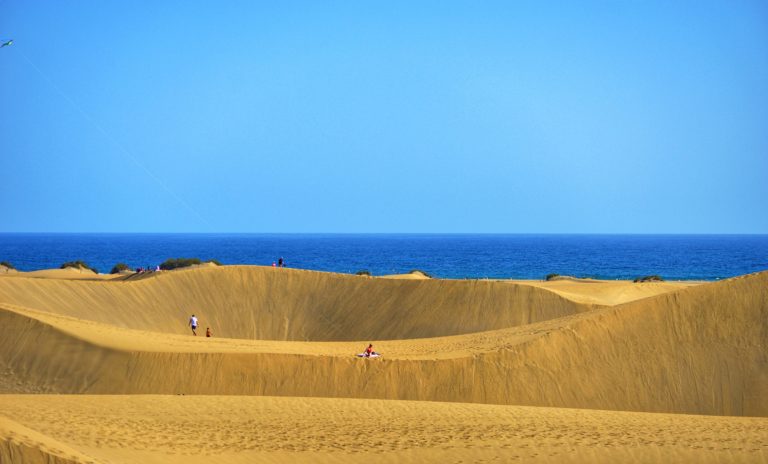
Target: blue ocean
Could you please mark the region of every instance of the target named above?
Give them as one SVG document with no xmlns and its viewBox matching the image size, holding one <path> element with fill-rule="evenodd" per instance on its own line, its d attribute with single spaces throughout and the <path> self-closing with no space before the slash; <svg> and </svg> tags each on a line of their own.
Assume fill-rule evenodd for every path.
<svg viewBox="0 0 768 464">
<path fill-rule="evenodd" d="M 132 267 L 154 267 L 168 258 L 189 257 L 218 260 L 224 264 L 270 265 L 282 257 L 288 267 L 346 273 L 367 270 L 374 275 L 409 272 L 418 269 L 440 278 L 500 278 L 541 279 L 548 273 L 605 279 L 628 279 L 657 273 L 667 280 L 715 280 L 768 269 L 768 235 L 540 235 L 448 234 L 26 234 L 0 233 L 0 261 L 7 261 L 22 271 L 56 268 L 66 261 L 83 260 L 104 274 L 120 261 Z"/>
</svg>

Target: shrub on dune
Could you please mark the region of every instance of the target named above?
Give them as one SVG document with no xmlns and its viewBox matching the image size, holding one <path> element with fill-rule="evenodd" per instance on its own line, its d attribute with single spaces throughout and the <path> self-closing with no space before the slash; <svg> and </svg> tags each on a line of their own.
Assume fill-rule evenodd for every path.
<svg viewBox="0 0 768 464">
<path fill-rule="evenodd" d="M 171 270 L 179 268 L 188 267 L 193 265 L 197 265 L 201 264 L 201 260 L 198 258 L 170 258 L 160 264 L 160 269 L 165 270 Z"/>
<path fill-rule="evenodd" d="M 110 272 L 110 274 L 116 274 L 125 271 L 129 271 L 131 270 L 129 266 L 127 264 L 123 263 L 119 263 L 114 266 Z"/>
<path fill-rule="evenodd" d="M 361 276 L 371 276 L 371 275 L 370 271 L 366 270 L 360 270 L 356 272 L 356 275 Z"/>
<path fill-rule="evenodd" d="M 0 267 L 4 267 L 8 269 L 16 270 L 16 269 L 12 264 L 7 261 L 0 261 Z"/>
<path fill-rule="evenodd" d="M 658 275 L 649 275 L 647 276 L 639 277 L 633 280 L 635 281 L 632 281 L 636 283 L 649 282 L 661 282 L 665 280 L 660 276 Z"/>
<path fill-rule="evenodd" d="M 560 274 L 554 273 L 549 273 L 551 274 L 547 274 L 545 278 L 546 281 L 550 281 L 555 279 L 558 277 L 560 277 Z"/>
<path fill-rule="evenodd" d="M 222 263 L 215 259 L 205 260 L 207 261 L 202 261 L 198 258 L 170 258 L 160 264 L 160 269 L 165 270 L 170 270 L 198 265 L 205 263 L 211 263 L 218 266 L 222 266 Z"/>
<path fill-rule="evenodd" d="M 63 263 L 60 267 L 60 269 L 72 268 L 81 270 L 85 269 L 86 270 L 90 270 L 97 274 L 99 273 L 97 269 L 90 266 L 82 260 L 78 260 L 76 261 L 72 261 Z"/>
</svg>

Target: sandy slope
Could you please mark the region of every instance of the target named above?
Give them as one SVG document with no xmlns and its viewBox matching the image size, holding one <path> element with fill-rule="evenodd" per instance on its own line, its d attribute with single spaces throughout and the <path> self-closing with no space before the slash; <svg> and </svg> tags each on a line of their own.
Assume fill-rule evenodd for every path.
<svg viewBox="0 0 768 464">
<path fill-rule="evenodd" d="M 0 395 L 0 409 L 28 430 L 34 429 L 48 438 L 35 440 L 64 454 L 98 462 L 189 463 L 217 462 L 238 463 L 280 461 L 303 462 L 478 462 L 484 460 L 539 462 L 675 462 L 761 462 L 768 458 L 768 419 L 694 416 L 449 403 L 307 398 L 200 396 L 34 396 Z"/>
<path fill-rule="evenodd" d="M 88 462 L 93 462 L 93 459 L 79 451 L 51 437 L 31 429 L 11 420 L 6 417 L 0 416 L 0 463 L 44 463 L 55 464 L 72 464 Z M 14 405 L 18 405 L 18 401 L 8 396 L 1 396 L 2 400 L 11 399 Z"/>
<path fill-rule="evenodd" d="M 518 284 L 534 286 L 552 291 L 570 300 L 582 303 L 604 305 L 615 305 L 650 297 L 702 284 L 704 282 L 691 281 L 650 282 L 636 283 L 629 281 L 605 281 L 585 279 L 565 279 L 550 281 L 511 281 Z"/>
<path fill-rule="evenodd" d="M 97 274 L 88 269 L 74 268 L 70 267 L 63 269 L 50 269 L 26 272 L 18 272 L 8 276 L 11 277 L 23 277 L 28 278 L 51 279 L 78 280 L 110 280 L 118 277 L 117 275 L 105 274 Z"/>
<path fill-rule="evenodd" d="M 179 334 L 189 333 L 185 325 L 191 313 L 196 313 L 204 327 L 211 326 L 220 337 L 281 340 L 333 340 L 402 339 L 470 333 L 522 325 L 586 311 L 595 306 L 573 302 L 554 293 L 530 286 L 486 281 L 392 280 L 288 269 L 240 266 L 229 266 L 220 268 L 203 268 L 162 273 L 138 280 L 96 282 L 14 277 L 0 277 L 0 301 L 26 307 L 129 328 Z"/>
<path fill-rule="evenodd" d="M 416 270 L 406 274 L 395 274 L 379 276 L 379 278 L 390 279 L 418 280 L 426 280 L 431 278 L 424 273 L 424 272 Z"/>
<path fill-rule="evenodd" d="M 425 339 L 387 340 L 375 343 L 386 357 L 374 361 L 352 357 L 366 342 L 284 342 L 264 340 L 206 339 L 129 329 L 2 304 L 0 324 L 8 330 L 0 345 L 4 366 L 20 386 L 4 386 L 8 392 L 43 391 L 70 393 L 171 393 L 349 397 L 449 401 L 725 415 L 768 416 L 766 393 L 768 362 L 764 348 L 768 339 L 765 321 L 768 316 L 768 273 L 694 287 L 613 307 L 596 309 L 525 325 L 511 323 L 509 328 Z M 134 288 L 137 283 L 59 282 L 90 296 L 83 289 L 103 289 Z M 47 287 L 48 293 L 36 296 L 48 304 L 61 298 L 60 287 Z M 155 279 L 159 283 L 206 272 L 201 270 Z M 467 313 L 452 312 L 432 318 L 452 316 L 463 321 Z M 135 311 L 135 319 L 142 321 L 152 315 Z M 523 288 L 501 283 L 498 288 Z M 411 322 L 405 313 L 400 324 Z M 516 321 L 514 311 L 505 320 Z"/>
<path fill-rule="evenodd" d="M 22 462 L 87 462 L 233 462 L 272 461 L 337 462 L 456 461 L 532 459 L 537 462 L 679 461 L 732 462 L 765 462 L 768 443 L 768 272 L 698 286 L 683 283 L 454 281 L 369 278 L 295 270 L 234 266 L 162 273 L 135 280 L 90 281 L 26 277 L 16 274 L 0 278 L 0 393 L 0 456 L 31 456 Z M 190 337 L 184 324 L 192 306 L 204 325 L 213 326 L 216 338 Z M 352 356 L 372 340 L 384 358 L 362 359 Z M 12 393 L 74 393 L 64 396 L 19 396 Z M 763 417 L 755 418 L 688 416 L 668 413 Z M 91 397 L 89 393 L 125 395 Z M 367 437 L 365 430 L 382 431 Z"/>
</svg>

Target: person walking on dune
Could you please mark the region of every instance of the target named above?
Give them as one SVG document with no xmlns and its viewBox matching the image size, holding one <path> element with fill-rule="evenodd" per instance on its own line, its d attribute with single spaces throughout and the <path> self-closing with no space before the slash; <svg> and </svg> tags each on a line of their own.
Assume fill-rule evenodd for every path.
<svg viewBox="0 0 768 464">
<path fill-rule="evenodd" d="M 206 337 L 211 337 L 212 335 L 212 333 L 210 328 L 209 326 L 206 330 Z"/>
<path fill-rule="evenodd" d="M 193 313 L 189 320 L 188 324 L 191 328 L 194 336 L 196 336 L 196 329 L 198 325 L 198 319 Z"/>
</svg>

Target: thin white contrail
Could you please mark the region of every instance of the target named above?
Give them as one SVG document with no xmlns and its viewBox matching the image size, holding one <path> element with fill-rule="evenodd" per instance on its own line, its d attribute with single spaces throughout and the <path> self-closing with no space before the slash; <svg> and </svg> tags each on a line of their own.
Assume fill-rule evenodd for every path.
<svg viewBox="0 0 768 464">
<path fill-rule="evenodd" d="M 168 187 L 166 183 L 151 171 L 114 137 L 96 121 L 71 98 L 65 93 L 20 49 L 15 43 L 13 48 L 17 49 L 19 53 L 36 72 L 63 98 L 71 104 L 74 109 L 78 112 L 121 151 L 123 154 L 142 170 L 175 200 L 208 226 L 212 228 L 212 224 L 208 221 L 190 205 L 172 190 Z"/>
</svg>

